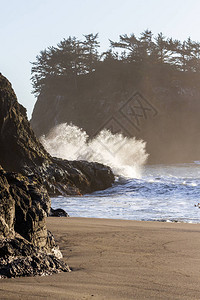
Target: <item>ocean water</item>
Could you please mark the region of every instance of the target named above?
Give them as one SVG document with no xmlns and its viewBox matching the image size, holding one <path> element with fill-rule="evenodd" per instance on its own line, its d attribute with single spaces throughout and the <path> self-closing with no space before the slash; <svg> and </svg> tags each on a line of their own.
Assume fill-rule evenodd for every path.
<svg viewBox="0 0 200 300">
<path fill-rule="evenodd" d="M 82 196 L 52 198 L 52 207 L 65 209 L 71 217 L 82 217 L 111 218 L 136 220 L 187 222 L 196 223 L 200 222 L 200 210 L 198 206 L 200 202 L 200 162 L 197 161 L 189 164 L 167 165 L 146 165 L 148 155 L 145 150 L 146 144 L 144 141 L 125 137 L 121 134 L 113 134 L 107 130 L 103 130 L 96 136 L 92 139 L 81 129 L 71 124 L 64 123 L 57 126 L 46 136 L 41 136 L 41 142 L 51 155 L 71 160 L 77 159 L 100 162 L 110 166 L 116 177 L 115 183 L 109 189 Z"/>
<path fill-rule="evenodd" d="M 128 178 L 116 177 L 116 181 L 111 188 L 105 190 L 82 196 L 70 197 L 60 197 L 52 199 L 52 208 L 64 208 L 71 217 L 85 217 L 106 218 L 130 220 L 161 221 L 200 223 L 200 210 L 197 205 L 200 201 L 200 165 L 196 163 L 191 164 L 167 165 L 157 165 L 145 166 L 140 179 L 136 178 Z"/>
</svg>

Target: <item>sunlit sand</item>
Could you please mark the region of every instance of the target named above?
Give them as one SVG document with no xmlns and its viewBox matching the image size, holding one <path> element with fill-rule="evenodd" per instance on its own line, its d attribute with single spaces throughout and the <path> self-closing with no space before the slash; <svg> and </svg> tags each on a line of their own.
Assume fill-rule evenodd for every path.
<svg viewBox="0 0 200 300">
<path fill-rule="evenodd" d="M 38 299 L 42 298 L 55 299 L 171 299 L 200 299 L 199 272 L 200 251 L 199 224 L 144 222 L 98 219 L 76 218 L 48 218 L 48 228 L 53 232 L 67 262 L 72 269 L 72 273 L 62 273 L 52 276 L 28 278 L 21 278 L 1 281 L 1 299 Z"/>
</svg>

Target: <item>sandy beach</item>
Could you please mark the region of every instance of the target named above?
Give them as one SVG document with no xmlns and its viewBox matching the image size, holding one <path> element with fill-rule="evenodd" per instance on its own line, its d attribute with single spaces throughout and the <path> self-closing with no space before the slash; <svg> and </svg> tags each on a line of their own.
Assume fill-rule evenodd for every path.
<svg viewBox="0 0 200 300">
<path fill-rule="evenodd" d="M 199 283 L 200 267 L 200 224 L 145 222 L 99 219 L 75 218 L 48 218 L 47 225 L 54 235 L 63 253 L 65 262 L 66 260 L 73 271 L 69 273 L 62 273 L 51 276 L 0 280 L 0 299 L 97 299 L 194 299 L 200 299 L 200 287 Z"/>
</svg>

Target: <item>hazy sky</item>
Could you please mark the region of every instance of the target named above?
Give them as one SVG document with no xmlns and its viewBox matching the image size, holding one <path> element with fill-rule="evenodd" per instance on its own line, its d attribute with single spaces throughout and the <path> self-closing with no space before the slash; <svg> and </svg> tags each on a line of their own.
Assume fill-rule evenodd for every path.
<svg viewBox="0 0 200 300">
<path fill-rule="evenodd" d="M 61 40 L 68 37 L 69 35 L 81 38 L 82 34 L 95 33 L 99 33 L 101 45 L 103 50 L 107 49 L 109 45 L 108 39 L 117 40 L 119 35 L 125 33 L 129 34 L 134 33 L 138 35 L 147 28 L 152 30 L 156 34 L 162 31 L 165 36 L 183 40 L 190 36 L 194 40 L 200 41 L 200 0 L 186 0 L 185 3 L 181 0 L 103 0 L 33 0 L 29 1 L 25 0 L 0 0 L 0 38 L 1 42 L 0 53 L 0 72 L 8 78 L 11 82 L 17 95 L 19 101 L 27 108 L 29 117 L 30 117 L 36 98 L 31 94 L 32 87 L 30 81 L 31 61 L 35 61 L 35 57 L 42 50 L 49 46 L 55 45 Z"/>
</svg>

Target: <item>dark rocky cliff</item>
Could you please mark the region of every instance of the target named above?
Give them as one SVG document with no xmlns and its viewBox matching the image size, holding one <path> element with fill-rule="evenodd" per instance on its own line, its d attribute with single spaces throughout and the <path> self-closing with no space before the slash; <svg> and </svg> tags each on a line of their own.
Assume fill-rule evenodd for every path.
<svg viewBox="0 0 200 300">
<path fill-rule="evenodd" d="M 46 86 L 38 98 L 32 116 L 31 125 L 38 137 L 43 134 L 47 134 L 51 128 L 60 123 L 72 123 L 83 129 L 92 137 L 98 133 L 102 128 L 107 128 L 121 131 L 126 136 L 134 136 L 147 142 L 147 152 L 150 154 L 149 159 L 149 163 L 169 163 L 188 162 L 199 159 L 200 147 L 199 131 L 200 127 L 200 121 L 199 117 L 200 109 L 200 76 L 196 73 L 181 72 L 165 66 L 144 66 L 139 68 L 117 63 L 110 65 L 104 63 L 101 69 L 89 75 L 79 76 L 78 86 L 74 84 L 73 80 L 67 80 L 63 78 L 52 79 Z"/>
<path fill-rule="evenodd" d="M 110 187 L 114 180 L 114 176 L 109 167 L 96 163 L 89 163 L 85 161 L 72 162 L 51 157 L 45 150 L 35 136 L 28 122 L 25 109 L 17 101 L 16 95 L 7 79 L 0 74 L 0 278 L 22 276 L 47 275 L 63 271 L 70 271 L 69 267 L 60 259 L 62 255 L 57 246 L 51 233 L 46 229 L 46 218 L 48 214 L 49 216 L 51 203 L 49 195 L 68 194 L 80 194 Z"/>
<path fill-rule="evenodd" d="M 96 163 L 88 163 L 83 161 L 75 162 L 77 163 L 52 158 L 45 150 L 36 137 L 27 120 L 25 108 L 18 103 L 16 96 L 10 84 L 6 78 L 0 75 L 0 159 L 0 163 L 6 171 L 15 171 L 27 176 L 34 175 L 40 178 L 40 179 L 46 187 L 50 195 L 68 194 L 81 194 L 107 188 L 113 183 L 114 177 L 110 168 Z"/>
<path fill-rule="evenodd" d="M 50 198 L 44 185 L 38 174 L 27 176 L 12 171 L 21 171 L 28 166 L 35 167 L 43 160 L 49 161 L 50 157 L 40 145 L 29 126 L 28 122 L 25 115 L 25 109 L 17 102 L 16 97 L 7 79 L 0 75 L 0 162 L 11 172 L 7 172 L 0 166 L 0 278 L 22 276 L 29 276 L 51 274 L 63 271 L 69 271 L 69 267 L 60 259 L 62 255 L 57 246 L 52 235 L 46 228 L 46 218 L 49 213 L 51 204 Z"/>
</svg>

